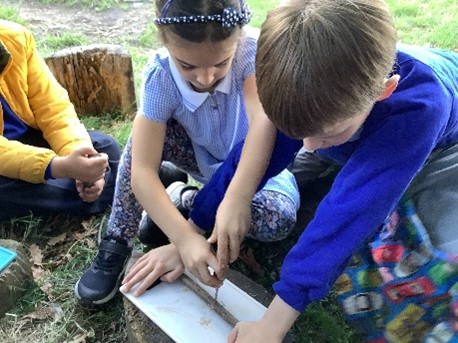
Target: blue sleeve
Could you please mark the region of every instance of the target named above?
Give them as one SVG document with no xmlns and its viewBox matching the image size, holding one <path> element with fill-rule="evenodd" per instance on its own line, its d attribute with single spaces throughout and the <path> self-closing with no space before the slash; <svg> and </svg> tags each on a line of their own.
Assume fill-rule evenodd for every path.
<svg viewBox="0 0 458 343">
<path fill-rule="evenodd" d="M 44 179 L 46 180 L 53 179 L 54 179 L 54 178 L 52 174 L 52 163 L 54 158 L 52 158 L 47 167 L 45 171 Z"/>
<path fill-rule="evenodd" d="M 366 122 L 359 143 L 337 176 L 330 191 L 319 205 L 313 219 L 305 229 L 298 241 L 285 258 L 279 281 L 274 284 L 274 290 L 284 301 L 300 312 L 311 302 L 319 300 L 326 295 L 352 256 L 375 232 L 389 213 L 393 210 L 414 177 L 423 165 L 443 134 L 453 111 L 453 98 L 432 72 L 421 72 L 421 66 L 416 65 L 405 69 L 401 75 L 402 82 L 388 100 L 377 103 Z"/>
<path fill-rule="evenodd" d="M 236 170 L 241 154 L 244 141 L 241 141 L 232 149 L 228 156 L 209 181 L 198 193 L 194 201 L 193 209 L 190 214 L 190 217 L 196 225 L 207 232 L 213 229 L 215 221 L 216 212 L 220 204 Z M 277 132 L 276 140 L 271 159 L 265 174 L 258 188 L 258 190 L 264 186 L 268 179 L 276 175 L 286 168 L 292 161 L 295 155 L 302 145 L 302 141 L 298 140 L 292 139 L 281 133 Z"/>
</svg>

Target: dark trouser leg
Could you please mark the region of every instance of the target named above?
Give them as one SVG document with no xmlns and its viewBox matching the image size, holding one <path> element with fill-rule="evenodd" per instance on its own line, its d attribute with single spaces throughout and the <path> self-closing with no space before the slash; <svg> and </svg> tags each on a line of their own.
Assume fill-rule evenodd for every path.
<svg viewBox="0 0 458 343">
<path fill-rule="evenodd" d="M 83 217 L 102 212 L 111 204 L 120 153 L 118 145 L 113 138 L 98 132 L 89 131 L 95 149 L 99 152 L 107 153 L 109 157 L 109 167 L 106 173 L 106 184 L 103 192 L 97 201 L 90 203 L 83 202 L 79 197 L 75 187 L 75 182 L 73 179 L 65 178 L 49 180 L 45 183 L 39 184 L 34 184 L 18 180 L 5 177 L 0 177 L 0 220 L 7 220 L 16 217 L 26 216 L 32 213 L 37 216 L 45 216 L 59 214 L 71 214 Z M 41 146 L 47 146 L 46 141 L 40 142 L 40 135 L 35 133 L 27 134 L 24 138 L 25 142 Z"/>
<path fill-rule="evenodd" d="M 301 196 L 301 207 L 307 207 L 318 203 L 328 192 L 337 173 L 340 168 L 336 163 L 315 153 L 308 152 L 301 148 L 290 167 L 288 168 L 294 176 L 297 182 Z"/>
</svg>

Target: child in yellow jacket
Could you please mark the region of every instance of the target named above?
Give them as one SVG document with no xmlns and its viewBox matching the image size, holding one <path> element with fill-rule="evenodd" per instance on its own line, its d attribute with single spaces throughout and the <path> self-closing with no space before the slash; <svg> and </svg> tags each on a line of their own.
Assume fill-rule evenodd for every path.
<svg viewBox="0 0 458 343">
<path fill-rule="evenodd" d="M 33 213 L 38 216 L 65 213 L 86 216 L 103 211 L 112 201 L 114 185 L 120 152 L 119 147 L 113 138 L 98 132 L 87 131 L 79 119 L 65 89 L 58 83 L 37 51 L 33 35 L 25 28 L 18 24 L 0 19 L 0 190 L 0 221 Z"/>
</svg>

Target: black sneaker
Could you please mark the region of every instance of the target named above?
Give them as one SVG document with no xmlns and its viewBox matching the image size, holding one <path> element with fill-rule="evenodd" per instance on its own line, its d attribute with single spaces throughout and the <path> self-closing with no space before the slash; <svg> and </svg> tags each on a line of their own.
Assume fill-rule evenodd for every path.
<svg viewBox="0 0 458 343">
<path fill-rule="evenodd" d="M 184 172 L 178 168 L 172 163 L 168 161 L 162 161 L 159 171 L 159 177 L 161 181 L 165 188 L 166 188 L 171 184 L 176 181 L 180 181 L 184 183 L 188 183 L 188 177 L 187 173 Z"/>
<path fill-rule="evenodd" d="M 98 253 L 94 261 L 77 282 L 74 289 L 75 295 L 83 304 L 92 304 L 96 305 L 106 303 L 114 297 L 119 287 L 120 280 L 124 273 L 128 259 L 132 253 L 132 248 L 128 247 L 126 241 L 107 236 L 100 243 Z"/>
<path fill-rule="evenodd" d="M 146 245 L 151 246 L 159 246 L 167 244 L 169 241 L 167 237 L 163 232 L 153 221 L 144 211 L 140 222 L 139 227 L 138 235 L 140 242 Z M 166 190 L 170 198 L 176 207 L 186 220 L 189 216 L 189 210 L 183 206 L 182 199 L 182 195 L 185 191 L 190 190 L 198 190 L 198 188 L 194 186 L 187 185 L 183 182 L 177 181 L 169 185 Z"/>
</svg>

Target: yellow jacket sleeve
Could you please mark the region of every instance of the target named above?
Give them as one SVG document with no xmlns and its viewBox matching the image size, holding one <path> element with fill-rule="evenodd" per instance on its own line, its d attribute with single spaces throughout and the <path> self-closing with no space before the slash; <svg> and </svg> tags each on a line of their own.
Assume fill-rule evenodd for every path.
<svg viewBox="0 0 458 343">
<path fill-rule="evenodd" d="M 25 28 L 17 24 L 5 21 L 0 21 L 0 41 L 10 54 L 10 61 L 0 76 L 0 88 L 1 94 L 14 112 L 26 125 L 43 132 L 43 136 L 52 149 L 40 148 L 23 144 L 17 141 L 9 140 L 3 137 L 4 122 L 2 110 L 0 120 L 2 135 L 0 139 L 0 175 L 35 183 L 43 182 L 46 168 L 53 157 L 57 155 L 64 156 L 72 152 L 75 148 L 83 146 L 92 146 L 90 138 L 83 124 L 79 121 L 78 117 L 65 89 L 59 84 L 50 71 L 42 57 L 38 53 L 33 35 Z"/>
</svg>

